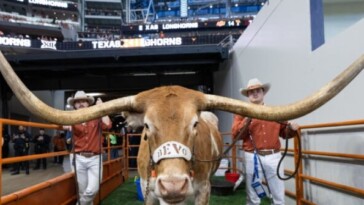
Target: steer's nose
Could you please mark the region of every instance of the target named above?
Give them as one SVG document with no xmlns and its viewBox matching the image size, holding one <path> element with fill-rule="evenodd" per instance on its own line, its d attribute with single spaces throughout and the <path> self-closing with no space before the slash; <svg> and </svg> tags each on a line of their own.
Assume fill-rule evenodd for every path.
<svg viewBox="0 0 364 205">
<path fill-rule="evenodd" d="M 180 178 L 171 178 L 159 179 L 158 182 L 159 189 L 162 196 L 162 198 L 166 199 L 183 200 L 186 196 L 186 195 L 188 188 L 188 181 L 187 177 L 184 177 Z"/>
</svg>

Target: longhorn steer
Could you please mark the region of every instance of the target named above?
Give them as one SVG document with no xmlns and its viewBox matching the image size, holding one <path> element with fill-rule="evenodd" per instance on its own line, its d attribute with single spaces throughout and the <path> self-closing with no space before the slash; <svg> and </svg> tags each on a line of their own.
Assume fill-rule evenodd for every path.
<svg viewBox="0 0 364 205">
<path fill-rule="evenodd" d="M 84 122 L 93 119 L 113 113 L 124 111 L 138 112 L 143 114 L 145 126 L 143 132 L 147 140 L 142 142 L 141 149 L 145 160 L 149 160 L 151 155 L 155 163 L 153 167 L 157 174 L 153 193 L 156 197 L 160 197 L 162 202 L 171 203 L 176 203 L 184 201 L 186 197 L 196 194 L 196 204 L 208 204 L 209 185 L 206 179 L 213 171 L 217 163 L 199 162 L 203 160 L 212 160 L 221 150 L 220 140 L 216 128 L 213 129 L 209 122 L 202 119 L 200 111 L 211 109 L 222 110 L 249 117 L 277 121 L 293 119 L 304 115 L 316 109 L 331 99 L 345 87 L 363 68 L 364 56 L 361 57 L 332 81 L 312 95 L 298 102 L 284 106 L 264 106 L 247 103 L 241 101 L 219 96 L 206 94 L 177 86 L 170 86 L 158 88 L 142 92 L 134 96 L 124 97 L 79 110 L 73 111 L 63 111 L 52 108 L 41 101 L 28 90 L 14 72 L 0 51 L 0 70 L 7 83 L 22 104 L 35 115 L 51 122 L 64 125 Z M 146 162 L 139 162 L 139 169 L 143 179 L 147 179 L 148 169 Z M 195 171 L 195 176 L 191 178 L 190 171 Z M 198 190 L 193 190 L 192 187 L 198 187 Z"/>
</svg>

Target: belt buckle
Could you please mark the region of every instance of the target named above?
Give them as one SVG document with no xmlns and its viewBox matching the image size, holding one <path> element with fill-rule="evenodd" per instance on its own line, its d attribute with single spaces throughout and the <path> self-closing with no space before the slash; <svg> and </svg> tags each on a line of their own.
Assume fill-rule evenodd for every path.
<svg viewBox="0 0 364 205">
<path fill-rule="evenodd" d="M 91 152 L 80 152 L 80 155 L 85 157 L 88 158 L 93 156 L 94 154 Z"/>
<path fill-rule="evenodd" d="M 269 150 L 262 150 L 257 153 L 261 155 L 263 156 L 270 155 L 275 153 L 275 150 L 273 149 Z"/>
</svg>

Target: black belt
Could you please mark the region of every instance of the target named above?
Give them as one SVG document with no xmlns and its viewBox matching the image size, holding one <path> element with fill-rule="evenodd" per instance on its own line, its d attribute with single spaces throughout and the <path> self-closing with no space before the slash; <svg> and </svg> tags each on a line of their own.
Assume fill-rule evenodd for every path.
<svg viewBox="0 0 364 205">
<path fill-rule="evenodd" d="M 264 156 L 274 154 L 280 152 L 280 150 L 278 149 L 274 150 L 276 149 L 273 149 L 269 150 L 257 150 L 257 154 L 262 155 L 260 156 Z M 248 152 L 254 153 L 254 150 L 250 150 L 252 151 L 245 151 Z"/>
<path fill-rule="evenodd" d="M 83 156 L 88 158 L 93 156 L 100 155 L 99 153 L 91 152 L 76 152 L 75 154 Z"/>
</svg>

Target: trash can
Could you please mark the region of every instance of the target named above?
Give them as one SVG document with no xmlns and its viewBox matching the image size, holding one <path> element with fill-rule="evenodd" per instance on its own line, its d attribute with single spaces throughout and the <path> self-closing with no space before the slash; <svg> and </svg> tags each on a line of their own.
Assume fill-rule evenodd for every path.
<svg viewBox="0 0 364 205">
<path fill-rule="evenodd" d="M 144 201 L 144 199 L 141 186 L 140 182 L 140 178 L 139 177 L 135 177 L 134 181 L 136 186 L 137 192 L 137 199 L 140 201 Z"/>
</svg>

